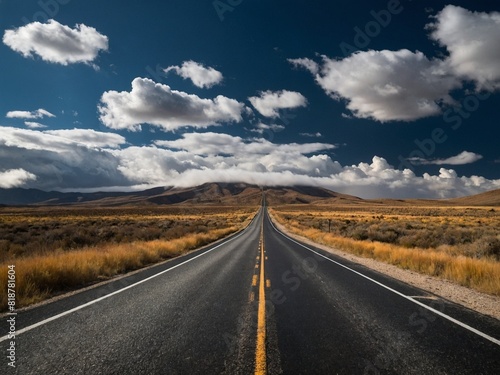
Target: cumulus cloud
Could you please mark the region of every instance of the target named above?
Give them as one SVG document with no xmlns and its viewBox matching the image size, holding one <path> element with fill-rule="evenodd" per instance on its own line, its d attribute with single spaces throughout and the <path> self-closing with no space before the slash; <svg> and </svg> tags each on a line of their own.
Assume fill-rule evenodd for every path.
<svg viewBox="0 0 500 375">
<path fill-rule="evenodd" d="M 391 197 L 396 198 L 447 198 L 474 194 L 500 188 L 500 180 L 489 180 L 479 176 L 459 177 L 454 170 L 441 168 L 438 175 L 425 174 L 417 177 L 410 169 L 402 171 L 394 168 L 383 158 L 375 156 L 371 163 L 362 163 L 350 166 L 342 166 L 337 162 L 331 160 L 329 156 L 321 154 L 308 157 L 284 153 L 267 156 L 250 162 L 229 156 L 224 157 L 204 156 L 196 155 L 197 160 L 188 157 L 187 151 L 182 151 L 183 159 L 187 157 L 192 161 L 191 165 L 184 163 L 188 168 L 179 173 L 170 171 L 165 178 L 176 186 L 193 186 L 207 182 L 241 182 L 269 186 L 294 185 L 308 185 L 324 187 L 335 191 L 367 198 Z M 137 168 L 130 172 L 131 177 L 137 172 L 143 175 L 149 173 Z M 158 168 L 154 164 L 149 171 L 152 175 Z M 160 149 L 148 150 L 158 155 Z M 171 155 L 169 149 L 161 152 L 167 152 Z"/>
<path fill-rule="evenodd" d="M 454 170 L 441 168 L 438 175 L 432 175 L 425 173 L 421 176 L 416 176 L 411 170 L 407 169 L 402 171 L 394 168 L 383 158 L 375 156 L 370 164 L 362 163 L 348 167 L 344 167 L 342 172 L 330 178 L 329 182 L 323 181 L 322 185 L 343 192 L 369 198 L 383 197 L 404 198 L 447 198 L 475 194 L 500 187 L 500 180 L 489 180 L 479 176 L 459 177 Z"/>
<path fill-rule="evenodd" d="M 25 182 L 36 180 L 36 176 L 33 174 L 25 170 L 20 168 L 21 169 L 12 169 L 4 171 L 0 171 L 0 188 L 6 189 L 11 188 L 17 187 L 21 187 L 27 183 Z"/>
<path fill-rule="evenodd" d="M 381 122 L 394 121 L 411 121 L 441 113 L 440 103 L 454 103 L 449 94 L 450 90 L 460 87 L 461 83 L 454 77 L 446 73 L 438 61 L 430 60 L 421 52 L 414 52 L 405 49 L 397 51 L 388 50 L 359 52 L 340 60 L 333 59 L 323 56 L 321 69 L 311 69 L 308 64 L 301 64 L 314 74 L 316 81 L 328 95 L 337 100 L 343 99 L 347 100 L 347 107 L 355 117 L 373 119 Z"/>
<path fill-rule="evenodd" d="M 462 78 L 476 82 L 477 89 L 495 90 L 500 88 L 500 50 L 499 46 L 500 34 L 500 12 L 487 13 L 481 12 L 473 12 L 457 6 L 448 5 L 434 17 L 435 21 L 427 26 L 431 31 L 430 37 L 448 50 L 449 56 L 446 60 L 450 70 Z"/>
<path fill-rule="evenodd" d="M 10 30 L 5 30 L 3 38 L 3 43 L 10 47 L 10 48 L 28 58 L 37 55 L 43 60 L 49 62 L 64 65 L 79 63 L 91 64 L 96 58 L 99 52 L 108 50 L 108 40 L 107 36 L 100 34 L 95 28 L 87 26 L 83 24 L 77 24 L 73 29 L 56 21 L 51 19 L 46 23 L 34 22 L 18 28 Z"/>
<path fill-rule="evenodd" d="M 172 89 L 167 85 L 158 83 L 146 78 L 135 78 L 132 82 L 132 90 L 128 92 L 107 91 L 102 95 L 99 107 L 100 119 L 105 126 L 114 129 L 125 129 L 136 131 L 141 130 L 141 124 L 148 124 L 155 125 L 167 131 L 172 131 L 187 126 L 202 128 L 223 123 L 238 122 L 242 121 L 242 113 L 245 109 L 245 105 L 233 99 L 220 95 L 213 99 L 204 99 L 194 95 Z"/>
<path fill-rule="evenodd" d="M 55 115 L 44 109 L 38 109 L 34 111 L 19 111 L 19 110 L 7 112 L 6 117 L 9 118 L 30 119 L 40 119 L 44 117 L 56 117 Z"/>
<path fill-rule="evenodd" d="M 180 76 L 185 79 L 190 79 L 194 85 L 200 88 L 209 88 L 222 82 L 223 78 L 222 73 L 218 71 L 211 67 L 205 67 L 204 65 L 191 60 L 183 62 L 182 66 L 171 66 L 163 70 L 165 73 L 169 73 L 170 71 L 174 71 Z"/>
<path fill-rule="evenodd" d="M 289 63 L 296 67 L 306 68 L 314 77 L 317 83 L 328 95 L 337 100 L 345 100 L 354 117 L 371 119 L 382 122 L 395 121 L 412 121 L 442 113 L 442 105 L 455 104 L 450 94 L 452 90 L 462 87 L 464 81 L 474 81 L 477 91 L 484 90 L 492 91 L 500 89 L 500 50 L 497 45 L 500 38 L 500 12 L 472 12 L 458 6 L 448 5 L 434 17 L 434 21 L 425 27 L 431 31 L 430 38 L 446 48 L 450 55 L 445 58 L 428 58 L 418 51 L 412 52 L 406 49 L 356 52 L 350 56 L 342 59 L 334 59 L 324 56 L 321 64 L 308 58 L 288 59 Z M 341 114 L 346 118 L 350 118 L 350 114 Z"/>
<path fill-rule="evenodd" d="M 413 158 L 409 159 L 413 164 L 420 165 L 464 165 L 473 163 L 483 158 L 483 156 L 472 152 L 464 151 L 459 154 L 448 158 L 442 159 L 435 159 L 429 160 L 421 158 Z"/>
<path fill-rule="evenodd" d="M 307 106 L 307 100 L 303 95 L 298 92 L 292 91 L 283 90 L 275 92 L 267 91 L 260 92 L 260 96 L 254 96 L 248 98 L 251 103 L 260 114 L 266 117 L 276 118 L 280 117 L 279 110 L 282 109 L 289 109 Z"/>
</svg>

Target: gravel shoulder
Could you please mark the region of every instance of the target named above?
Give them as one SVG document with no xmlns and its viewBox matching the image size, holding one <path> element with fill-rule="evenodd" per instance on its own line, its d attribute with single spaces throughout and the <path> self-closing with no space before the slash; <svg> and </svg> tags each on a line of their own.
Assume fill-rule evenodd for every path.
<svg viewBox="0 0 500 375">
<path fill-rule="evenodd" d="M 485 315 L 487 315 L 500 320 L 500 297 L 495 296 L 479 292 L 474 290 L 454 283 L 450 281 L 427 275 L 420 274 L 412 271 L 402 269 L 395 266 L 372 259 L 357 256 L 338 249 L 319 244 L 299 235 L 292 233 L 279 223 L 273 217 L 273 222 L 279 230 L 291 237 L 302 242 L 324 250 L 353 262 L 357 263 L 406 283 L 424 290 L 448 300 L 461 305 Z"/>
</svg>

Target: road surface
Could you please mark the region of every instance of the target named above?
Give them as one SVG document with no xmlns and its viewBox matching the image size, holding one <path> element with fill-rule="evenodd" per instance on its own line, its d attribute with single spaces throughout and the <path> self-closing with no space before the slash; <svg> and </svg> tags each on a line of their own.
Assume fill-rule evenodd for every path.
<svg viewBox="0 0 500 375">
<path fill-rule="evenodd" d="M 16 338 L 7 339 L 10 317 L 4 317 L 0 329 L 2 357 L 1 374 L 8 374 L 265 374 L 499 374 L 500 368 L 500 321 L 486 317 L 333 255 L 287 238 L 272 226 L 264 206 L 247 229 L 217 244 L 102 286 L 85 291 L 46 305 L 18 313 L 15 317 Z M 14 368 L 9 358 L 11 340 L 15 348 Z"/>
</svg>

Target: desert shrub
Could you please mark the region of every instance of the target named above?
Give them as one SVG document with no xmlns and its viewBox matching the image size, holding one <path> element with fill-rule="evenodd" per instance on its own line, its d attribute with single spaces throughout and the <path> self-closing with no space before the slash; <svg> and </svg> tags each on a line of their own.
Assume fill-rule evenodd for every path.
<svg viewBox="0 0 500 375">
<path fill-rule="evenodd" d="M 473 243 L 465 247 L 464 252 L 469 256 L 476 258 L 480 258 L 489 257 L 494 259 L 500 262 L 500 238 L 497 236 L 493 236 L 489 235 L 481 238 L 477 240 Z"/>
</svg>

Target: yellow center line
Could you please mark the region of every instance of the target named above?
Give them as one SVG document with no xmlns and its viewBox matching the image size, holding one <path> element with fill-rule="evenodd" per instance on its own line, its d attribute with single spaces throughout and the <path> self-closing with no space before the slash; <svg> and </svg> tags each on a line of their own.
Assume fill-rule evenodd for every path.
<svg viewBox="0 0 500 375">
<path fill-rule="evenodd" d="M 267 367 L 266 360 L 266 328 L 265 305 L 266 302 L 265 295 L 264 255 L 263 228 L 263 222 L 262 220 L 261 229 L 261 262 L 259 286 L 259 295 L 258 316 L 257 331 L 256 354 L 256 359 L 255 374 L 257 375 L 266 374 Z"/>
</svg>

